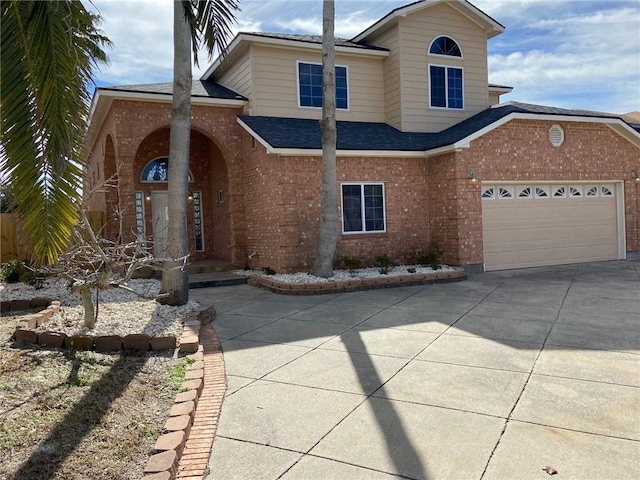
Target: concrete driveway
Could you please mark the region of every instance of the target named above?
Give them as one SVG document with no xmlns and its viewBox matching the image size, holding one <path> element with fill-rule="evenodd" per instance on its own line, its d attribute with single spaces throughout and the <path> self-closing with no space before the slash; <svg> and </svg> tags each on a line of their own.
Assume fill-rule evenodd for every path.
<svg viewBox="0 0 640 480">
<path fill-rule="evenodd" d="M 547 466 L 557 471 L 556 479 L 638 479 L 640 475 L 640 261 L 620 261 L 486 273 L 458 283 L 308 297 L 281 296 L 244 285 L 192 291 L 192 298 L 212 299 L 218 314 L 213 324 L 223 343 L 228 386 L 210 462 L 210 479 L 418 479 L 548 479 Z"/>
</svg>

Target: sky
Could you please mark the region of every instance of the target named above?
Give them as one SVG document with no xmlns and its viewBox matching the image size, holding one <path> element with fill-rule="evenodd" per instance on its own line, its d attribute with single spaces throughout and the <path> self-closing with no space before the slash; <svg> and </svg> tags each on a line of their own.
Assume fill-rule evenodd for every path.
<svg viewBox="0 0 640 480">
<path fill-rule="evenodd" d="M 640 0 L 621 1 L 561 0 L 474 0 L 473 4 L 506 27 L 504 33 L 488 41 L 489 82 L 514 87 L 513 93 L 502 96 L 502 101 L 515 101 L 567 108 L 576 108 L 616 113 L 640 111 Z M 108 52 L 109 64 L 101 66 L 94 77 L 98 86 L 167 82 L 172 81 L 172 1 L 166 0 L 84 0 L 88 7 L 99 12 L 103 19 L 101 28 L 114 44 Z M 321 34 L 322 0 L 239 0 L 241 10 L 237 15 L 237 22 L 232 28 L 233 33 L 253 31 L 312 34 Z M 412 0 L 335 0 L 336 20 L 335 33 L 337 37 L 352 38 L 395 8 L 408 4 Z M 194 67 L 194 78 L 198 79 L 212 61 L 202 52 L 199 67 Z"/>
</svg>

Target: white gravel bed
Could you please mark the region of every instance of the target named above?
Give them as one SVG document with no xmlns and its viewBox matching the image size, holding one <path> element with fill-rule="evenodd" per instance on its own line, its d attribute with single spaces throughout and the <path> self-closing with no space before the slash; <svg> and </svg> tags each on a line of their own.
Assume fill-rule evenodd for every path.
<svg viewBox="0 0 640 480">
<path fill-rule="evenodd" d="M 379 267 L 373 267 L 354 270 L 334 270 L 334 277 L 327 278 L 317 277 L 305 272 L 300 272 L 292 274 L 282 274 L 268 275 L 260 270 L 236 270 L 231 273 L 248 276 L 267 276 L 283 283 L 323 283 L 354 278 L 361 278 L 393 277 L 409 275 L 416 273 L 434 273 L 437 271 L 430 267 L 418 265 L 398 265 L 390 268 L 388 274 L 382 274 Z M 439 272 L 443 272 L 454 271 L 454 268 L 446 265 L 440 265 Z M 415 272 L 409 272 L 408 269 L 415 269 Z"/>
<path fill-rule="evenodd" d="M 40 330 L 63 332 L 68 335 L 125 335 L 133 333 L 144 333 L 151 336 L 162 334 L 180 337 L 182 332 L 182 324 L 187 314 L 199 305 L 194 299 L 179 307 L 161 305 L 153 299 L 146 299 L 122 289 L 111 289 L 100 292 L 99 311 L 95 329 L 91 330 L 82 327 L 84 320 L 84 311 L 80 296 L 69 291 L 65 281 L 47 279 L 45 288 L 37 290 L 22 283 L 14 284 L 0 283 L 0 297 L 5 300 L 41 297 L 61 300 L 61 311 L 52 317 Z M 137 279 L 129 282 L 128 287 L 148 297 L 156 296 L 160 289 L 160 281 L 153 279 Z"/>
</svg>

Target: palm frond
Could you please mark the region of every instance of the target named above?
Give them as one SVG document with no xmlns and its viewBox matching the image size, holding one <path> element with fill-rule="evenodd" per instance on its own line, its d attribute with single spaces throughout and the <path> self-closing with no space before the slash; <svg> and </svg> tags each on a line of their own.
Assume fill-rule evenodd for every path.
<svg viewBox="0 0 640 480">
<path fill-rule="evenodd" d="M 81 199 L 83 153 L 82 149 L 90 101 L 88 86 L 92 83 L 91 74 L 98 61 L 107 61 L 102 47 L 109 45 L 108 39 L 101 35 L 97 27 L 99 17 L 87 11 L 80 1 L 68 0 L 45 2 L 26 2 L 11 0 L 2 2 L 2 32 L 0 92 L 2 106 L 0 168 L 8 174 L 17 204 L 17 211 L 23 219 L 25 230 L 34 242 L 34 254 L 40 261 L 53 262 L 69 242 L 72 227 L 78 219 L 78 205 Z"/>
<path fill-rule="evenodd" d="M 185 19 L 190 27 L 192 42 L 192 49 L 194 57 L 194 63 L 198 66 L 198 49 L 203 43 L 210 59 L 213 55 L 217 47 L 221 54 L 225 53 L 232 34 L 231 25 L 236 22 L 235 12 L 241 11 L 237 0 L 182 0 L 185 12 Z"/>
</svg>

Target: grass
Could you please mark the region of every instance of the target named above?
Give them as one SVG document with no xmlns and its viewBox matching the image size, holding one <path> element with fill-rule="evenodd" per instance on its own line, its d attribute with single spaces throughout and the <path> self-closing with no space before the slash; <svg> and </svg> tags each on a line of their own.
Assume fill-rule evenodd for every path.
<svg viewBox="0 0 640 480">
<path fill-rule="evenodd" d="M 74 352 L 14 344 L 10 339 L 17 316 L 3 316 L 0 320 L 0 479 L 30 480 L 49 479 L 77 480 L 90 478 L 127 480 L 141 478 L 143 469 L 156 438 L 160 435 L 174 397 L 179 390 L 189 360 L 173 358 L 169 353 L 157 352 L 138 355 L 102 354 L 94 352 Z"/>
</svg>

